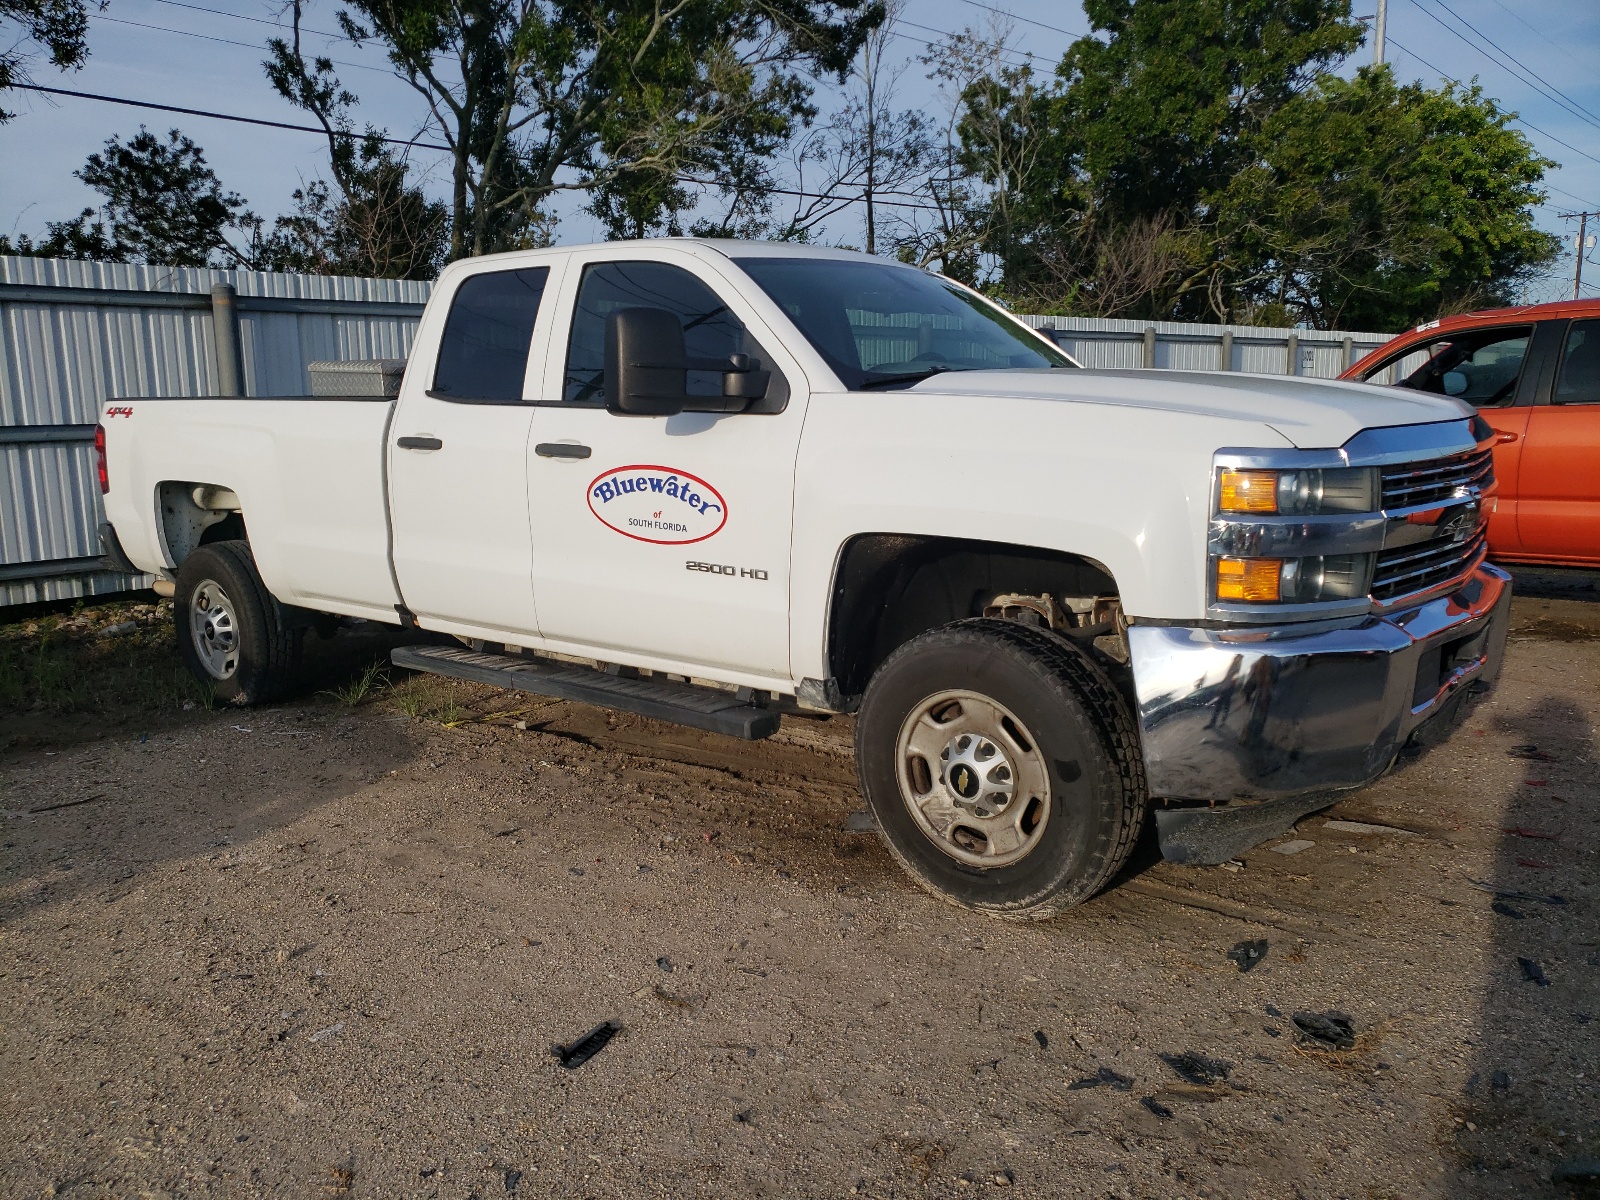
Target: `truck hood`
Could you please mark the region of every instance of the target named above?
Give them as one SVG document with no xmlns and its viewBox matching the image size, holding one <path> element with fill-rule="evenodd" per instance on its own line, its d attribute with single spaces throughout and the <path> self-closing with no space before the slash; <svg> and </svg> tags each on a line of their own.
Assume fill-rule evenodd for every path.
<svg viewBox="0 0 1600 1200">
<path fill-rule="evenodd" d="M 1020 369 L 948 372 L 917 383 L 910 391 L 935 394 L 989 396 L 1140 408 L 1258 422 L 1274 429 L 1298 449 L 1338 448 L 1363 429 L 1441 422 L 1471 416 L 1474 410 L 1454 399 L 1398 388 L 1325 380 L 1235 373 L 1152 370 Z"/>
</svg>

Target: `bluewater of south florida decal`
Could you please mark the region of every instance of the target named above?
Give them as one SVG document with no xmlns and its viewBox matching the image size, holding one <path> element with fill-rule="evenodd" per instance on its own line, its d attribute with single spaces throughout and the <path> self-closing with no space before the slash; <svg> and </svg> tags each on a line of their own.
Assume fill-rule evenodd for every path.
<svg viewBox="0 0 1600 1200">
<path fill-rule="evenodd" d="M 728 519 L 726 502 L 716 488 L 691 473 L 659 465 L 631 465 L 609 469 L 594 479 L 588 487 L 587 501 L 593 514 L 611 529 L 636 540 L 658 544 L 687 544 L 704 540 L 719 532 Z"/>
</svg>

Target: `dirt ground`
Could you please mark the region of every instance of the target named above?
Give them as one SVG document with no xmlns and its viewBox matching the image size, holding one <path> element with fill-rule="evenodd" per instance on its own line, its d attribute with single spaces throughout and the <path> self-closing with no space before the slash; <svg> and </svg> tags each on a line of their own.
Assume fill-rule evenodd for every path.
<svg viewBox="0 0 1600 1200">
<path fill-rule="evenodd" d="M 348 637 L 320 648 L 302 701 L 263 711 L 221 711 L 174 675 L 164 610 L 130 603 L 0 627 L 0 1196 L 506 1197 L 763 1196 L 1453 1197 L 1578 1195 L 1551 1174 L 1600 1157 L 1600 749 L 1600 599 L 1589 577 L 1527 577 L 1501 687 L 1451 743 L 1225 868 L 1182 868 L 1143 856 L 1109 892 L 1052 924 L 1008 925 L 941 904 L 900 875 L 871 832 L 855 832 L 849 720 L 795 720 L 757 746 L 487 689 L 361 671 L 383 645 Z M 1348 1014 L 1354 1048 L 1324 1049 L 1297 1032 L 1294 1013 Z M 622 1029 L 594 1059 L 567 1071 L 550 1051 L 609 1019 Z M 1227 951 L 1254 940 L 1266 953 L 1243 972 Z"/>
</svg>

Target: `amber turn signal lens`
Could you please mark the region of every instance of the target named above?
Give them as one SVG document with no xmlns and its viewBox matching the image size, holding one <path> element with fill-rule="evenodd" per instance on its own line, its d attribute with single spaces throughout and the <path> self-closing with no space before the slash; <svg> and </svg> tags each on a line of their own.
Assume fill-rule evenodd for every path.
<svg viewBox="0 0 1600 1200">
<path fill-rule="evenodd" d="M 1278 511 L 1278 472 L 1265 470 L 1224 470 L 1221 475 L 1219 507 L 1221 512 L 1274 513 Z"/>
<path fill-rule="evenodd" d="M 1275 602 L 1280 601 L 1281 559 L 1242 559 L 1225 557 L 1217 559 L 1216 592 L 1218 601 Z"/>
</svg>

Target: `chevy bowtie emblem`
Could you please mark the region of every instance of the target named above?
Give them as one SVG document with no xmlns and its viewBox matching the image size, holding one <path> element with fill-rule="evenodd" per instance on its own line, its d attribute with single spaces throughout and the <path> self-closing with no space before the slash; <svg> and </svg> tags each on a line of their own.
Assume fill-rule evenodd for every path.
<svg viewBox="0 0 1600 1200">
<path fill-rule="evenodd" d="M 1445 521 L 1441 523 L 1438 529 L 1438 536 L 1447 539 L 1453 543 L 1463 542 L 1475 531 L 1479 523 L 1480 506 L 1476 501 L 1461 507 Z"/>
</svg>

